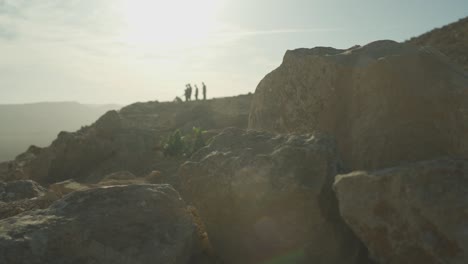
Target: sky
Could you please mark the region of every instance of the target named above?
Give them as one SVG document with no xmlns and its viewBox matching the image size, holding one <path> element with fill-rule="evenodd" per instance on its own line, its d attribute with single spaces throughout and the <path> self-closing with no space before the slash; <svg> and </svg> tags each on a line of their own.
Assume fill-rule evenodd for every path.
<svg viewBox="0 0 468 264">
<path fill-rule="evenodd" d="M 77 101 L 83 103 L 108 103 L 127 104 L 139 101 L 169 101 L 178 96 L 182 97 L 186 83 L 201 85 L 202 80 L 208 86 L 208 98 L 237 95 L 255 91 L 256 86 L 265 75 L 280 65 L 285 52 L 289 49 L 329 46 L 337 48 L 347 48 L 357 44 L 364 45 L 375 40 L 386 39 L 402 41 L 468 16 L 468 0 L 240 0 L 0 0 L 0 104 L 5 104 L 53 101 Z"/>
</svg>

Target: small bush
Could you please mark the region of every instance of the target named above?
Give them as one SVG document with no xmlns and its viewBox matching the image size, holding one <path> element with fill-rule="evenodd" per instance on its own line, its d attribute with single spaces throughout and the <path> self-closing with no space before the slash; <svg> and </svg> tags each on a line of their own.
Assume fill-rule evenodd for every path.
<svg viewBox="0 0 468 264">
<path fill-rule="evenodd" d="M 192 144 L 191 153 L 192 154 L 194 153 L 205 146 L 206 146 L 206 144 L 203 138 L 203 133 L 201 129 L 202 128 L 198 128 L 194 127 L 193 130 L 194 135 Z"/>
<path fill-rule="evenodd" d="M 194 127 L 192 131 L 194 133 L 183 136 L 179 129 L 175 131 L 167 138 L 163 148 L 165 156 L 189 156 L 191 155 L 206 145 L 206 144 L 203 138 L 203 132 L 201 128 Z"/>
<path fill-rule="evenodd" d="M 164 155 L 167 156 L 179 156 L 183 154 L 184 152 L 184 144 L 180 130 L 176 130 L 175 132 L 170 135 L 169 136 L 165 144 L 164 145 Z"/>
</svg>

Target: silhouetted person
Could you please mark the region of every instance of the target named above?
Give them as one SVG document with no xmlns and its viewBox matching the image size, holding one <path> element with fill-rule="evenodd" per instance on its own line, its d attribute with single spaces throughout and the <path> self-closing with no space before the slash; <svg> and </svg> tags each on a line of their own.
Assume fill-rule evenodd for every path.
<svg viewBox="0 0 468 264">
<path fill-rule="evenodd" d="M 199 101 L 198 100 L 199 90 L 196 84 L 195 86 L 194 84 L 195 88 L 195 100 Z"/>
<path fill-rule="evenodd" d="M 206 83 L 202 82 L 203 97 L 203 100 L 206 100 L 206 93 L 207 93 L 206 89 L 207 89 L 205 84 Z"/>
<path fill-rule="evenodd" d="M 188 100 L 190 101 L 191 100 L 192 92 L 192 88 L 191 84 L 188 84 Z"/>
<path fill-rule="evenodd" d="M 189 84 L 186 84 L 186 87 L 184 95 L 185 96 L 185 100 L 186 102 L 189 101 Z"/>
</svg>

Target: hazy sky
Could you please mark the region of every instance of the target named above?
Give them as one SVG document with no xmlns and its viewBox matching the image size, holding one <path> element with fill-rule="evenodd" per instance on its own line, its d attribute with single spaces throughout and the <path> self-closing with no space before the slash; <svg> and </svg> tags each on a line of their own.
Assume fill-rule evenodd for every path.
<svg viewBox="0 0 468 264">
<path fill-rule="evenodd" d="M 177 95 L 181 96 L 186 83 L 207 83 L 209 97 L 234 95 L 242 93 L 253 92 L 263 76 L 279 65 L 286 50 L 303 47 L 326 46 L 344 48 L 381 39 L 405 40 L 468 15 L 468 0 L 462 0 L 280 0 L 0 0 L 0 103 L 16 103 L 46 101 L 77 101 L 85 103 L 116 103 L 125 104 L 137 101 L 171 100 Z"/>
</svg>

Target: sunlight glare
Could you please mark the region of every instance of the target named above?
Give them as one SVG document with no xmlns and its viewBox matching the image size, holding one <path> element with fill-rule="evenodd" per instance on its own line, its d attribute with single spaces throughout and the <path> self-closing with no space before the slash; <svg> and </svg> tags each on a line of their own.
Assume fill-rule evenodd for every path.
<svg viewBox="0 0 468 264">
<path fill-rule="evenodd" d="M 219 8 L 219 0 L 199 0 L 195 1 L 191 0 L 124 0 L 123 9 L 125 28 L 125 40 L 133 45 L 144 46 L 172 47 L 177 46 L 182 47 L 189 43 L 198 45 L 204 43 L 212 30 L 216 28 L 216 13 Z"/>
</svg>

